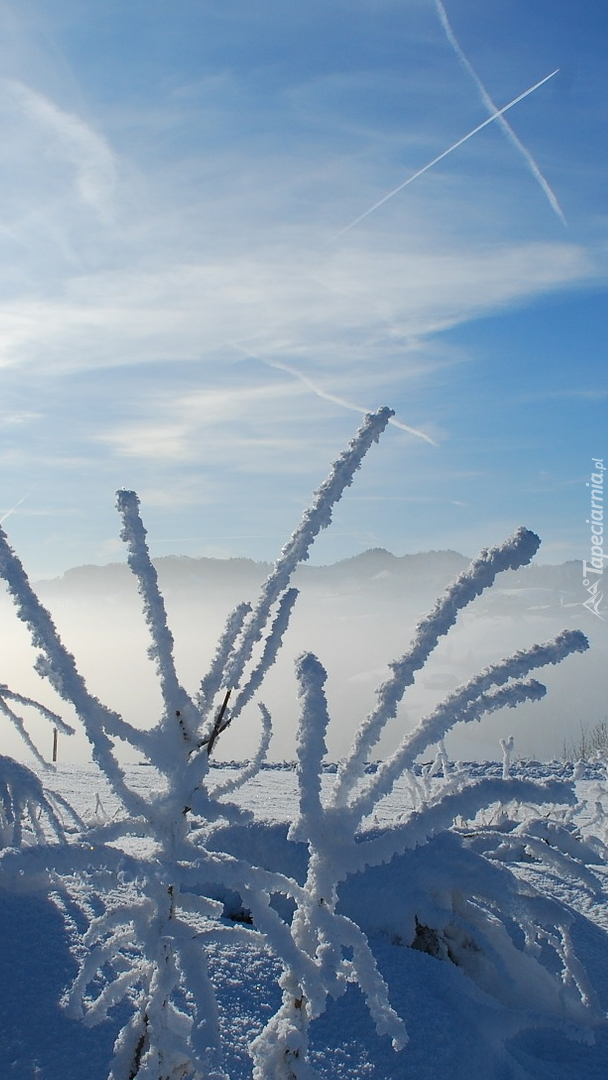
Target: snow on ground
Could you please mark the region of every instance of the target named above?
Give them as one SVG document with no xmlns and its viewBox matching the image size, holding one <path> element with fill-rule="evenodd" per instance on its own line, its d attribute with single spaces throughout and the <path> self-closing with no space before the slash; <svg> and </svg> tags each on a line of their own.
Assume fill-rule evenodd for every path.
<svg viewBox="0 0 608 1080">
<path fill-rule="evenodd" d="M 41 771 L 37 766 L 31 765 L 44 781 L 45 786 L 62 794 L 86 821 L 97 816 L 110 818 L 117 811 L 119 804 L 102 773 L 93 765 L 59 765 L 53 771 Z M 287 822 L 293 820 L 297 806 L 298 790 L 294 768 L 284 763 L 266 765 L 232 797 L 244 808 L 251 810 L 262 820 Z M 397 780 L 392 793 L 378 807 L 376 818 L 379 825 L 392 823 L 398 815 L 411 807 L 411 797 L 407 780 Z M 526 761 L 512 766 L 512 775 L 536 779 L 550 778 L 571 779 L 573 772 L 572 764 L 557 762 L 546 763 Z M 140 794 L 151 793 L 160 790 L 161 782 L 155 770 L 150 766 L 125 766 L 125 773 L 132 788 Z M 463 764 L 471 778 L 502 776 L 502 764 L 493 762 Z M 585 770 L 585 779 L 578 782 L 579 799 L 588 801 L 594 785 L 603 775 L 602 770 L 590 764 Z M 220 765 L 212 766 L 211 775 L 217 774 L 218 784 L 237 774 L 242 766 Z M 335 778 L 335 771 L 330 765 L 322 778 L 322 791 L 328 791 Z"/>
<path fill-rule="evenodd" d="M 411 1042 L 396 1055 L 387 1038 L 378 1038 L 358 988 L 353 987 L 312 1025 L 312 1062 L 326 1080 L 604 1080 L 608 1077 L 608 1027 L 602 1024 L 581 1043 L 579 1031 L 538 1027 L 522 1031 L 522 1009 L 505 1006 L 486 994 L 457 965 L 407 947 L 396 935 L 375 934 L 372 948 L 390 990 L 391 1003 L 406 1022 Z M 106 1080 L 121 1015 L 92 1029 L 67 1017 L 59 1002 L 77 967 L 70 950 L 70 917 L 77 923 L 83 917 L 64 900 L 67 925 L 57 908 L 42 892 L 11 893 L 0 890 L 0 918 L 4 933 L 0 961 L 0 1080 Z M 242 943 L 235 925 L 226 924 L 209 942 L 209 965 L 216 988 L 226 1051 L 226 1069 L 231 1080 L 249 1080 L 252 1068 L 246 1047 L 279 1006 L 278 965 L 260 945 Z M 608 869 L 593 867 L 606 887 L 596 896 L 541 866 L 529 862 L 515 869 L 542 893 L 565 901 L 575 913 L 572 931 L 574 945 L 587 970 L 603 1010 L 608 1012 Z M 44 773 L 45 784 L 65 796 L 87 821 L 110 819 L 118 807 L 102 777 L 93 766 L 58 766 L 56 773 Z M 239 793 L 239 802 L 267 822 L 284 823 L 294 819 L 298 793 L 293 770 L 266 768 Z M 406 784 L 401 782 L 377 810 L 377 825 L 393 821 L 411 804 Z M 159 788 L 159 778 L 151 767 L 129 767 L 128 779 L 142 795 Z M 592 770 L 577 785 L 578 798 L 593 806 L 597 781 Z M 561 766 L 527 765 L 525 772 L 547 777 L 566 770 Z M 501 771 L 497 766 L 475 767 L 481 774 Z M 230 775 L 230 768 L 217 768 L 218 782 Z"/>
</svg>

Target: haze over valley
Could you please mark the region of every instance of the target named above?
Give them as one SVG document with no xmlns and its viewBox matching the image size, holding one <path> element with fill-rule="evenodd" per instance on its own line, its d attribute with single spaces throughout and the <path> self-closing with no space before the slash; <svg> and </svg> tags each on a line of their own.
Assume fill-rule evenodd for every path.
<svg viewBox="0 0 608 1080">
<path fill-rule="evenodd" d="M 572 561 L 557 565 L 536 564 L 500 575 L 495 586 L 463 612 L 404 699 L 397 724 L 390 727 L 378 750 L 383 755 L 396 745 L 398 732 L 408 729 L 459 683 L 517 649 L 547 640 L 566 628 L 580 628 L 590 637 L 591 649 L 539 674 L 549 690 L 545 700 L 492 714 L 480 724 L 459 725 L 446 742 L 450 757 L 463 760 L 499 758 L 499 738 L 514 734 L 517 754 L 545 759 L 558 756 L 580 738 L 580 722 L 591 727 L 607 713 L 603 688 L 608 649 L 606 624 L 583 607 L 582 563 Z M 327 566 L 302 565 L 294 575 L 300 593 L 278 662 L 271 671 L 260 695 L 271 711 L 275 730 L 270 757 L 277 760 L 294 758 L 298 707 L 292 661 L 304 648 L 314 651 L 329 672 L 327 688 L 331 718 L 327 749 L 332 760 L 345 753 L 357 722 L 373 703 L 375 689 L 386 676 L 388 663 L 406 651 L 415 625 L 449 583 L 469 564 L 467 557 L 450 550 L 395 556 L 379 548 Z M 149 726 L 160 716 L 161 704 L 154 667 L 146 654 L 148 639 L 135 582 L 124 562 L 101 566 L 78 566 L 59 577 L 35 584 L 94 694 L 139 726 Z M 243 599 L 254 601 L 271 565 L 242 558 L 222 559 L 167 556 L 155 561 L 174 639 L 179 676 L 190 693 L 197 687 L 208 666 L 228 613 Z M 35 654 L 6 594 L 0 599 L 1 682 L 48 705 L 69 720 L 65 706 L 32 670 Z M 259 734 L 258 709 L 251 704 L 234 729 L 226 732 L 218 747 L 218 758 L 242 759 L 254 752 Z M 60 737 L 60 761 L 88 761 L 88 746 L 81 734 Z M 27 720 L 35 743 L 48 755 L 51 735 L 47 723 L 33 717 Z M 24 759 L 22 743 L 6 722 L 3 751 Z"/>
</svg>

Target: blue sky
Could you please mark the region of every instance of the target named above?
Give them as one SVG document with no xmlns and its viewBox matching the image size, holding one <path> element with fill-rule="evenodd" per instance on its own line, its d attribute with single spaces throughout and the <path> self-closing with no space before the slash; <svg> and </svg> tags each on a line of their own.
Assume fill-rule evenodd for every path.
<svg viewBox="0 0 608 1080">
<path fill-rule="evenodd" d="M 375 545 L 401 553 L 449 546 L 471 555 L 524 523 L 543 536 L 542 562 L 587 556 L 587 481 L 593 456 L 608 458 L 606 132 L 608 9 L 594 0 L 445 0 L 451 39 L 436 0 L 179 0 L 20 1 L 0 4 L 0 453 L 3 465 L 0 516 L 34 578 L 121 557 L 113 492 L 122 485 L 139 491 L 153 554 L 275 557 L 319 481 L 358 425 L 357 410 L 391 404 L 399 421 L 429 438 L 392 426 L 372 453 L 314 553 L 317 562 L 329 562 Z M 519 142 L 493 122 L 344 233 L 347 225 L 488 118 L 488 100 L 500 109 L 557 68 L 560 72 L 503 115 Z"/>
</svg>

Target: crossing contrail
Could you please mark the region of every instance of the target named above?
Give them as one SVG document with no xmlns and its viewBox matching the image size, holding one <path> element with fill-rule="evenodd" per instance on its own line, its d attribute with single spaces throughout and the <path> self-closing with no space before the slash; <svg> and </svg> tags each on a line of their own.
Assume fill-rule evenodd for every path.
<svg viewBox="0 0 608 1080">
<path fill-rule="evenodd" d="M 496 118 L 499 125 L 512 144 L 523 156 L 530 171 L 539 184 L 554 211 L 564 225 L 568 225 L 565 216 L 554 193 L 546 180 L 528 149 L 523 145 L 504 116 L 498 114 Z M 472 78 L 476 85 L 483 103 L 490 114 L 496 114 L 496 106 L 475 70 L 463 51 L 455 35 L 449 20 L 442 0 L 434 0 L 437 13 L 447 38 L 461 64 Z"/>
<path fill-rule="evenodd" d="M 390 199 L 471 138 L 481 130 L 501 117 L 506 112 L 528 96 L 557 74 L 559 69 L 555 70 L 514 99 L 502 108 L 496 111 L 484 121 L 419 170 L 412 175 L 404 182 L 384 196 L 362 214 L 357 217 L 332 238 L 330 242 L 334 242 L 371 214 Z"/>
<path fill-rule="evenodd" d="M 321 388 L 300 371 L 280 361 L 266 359 L 244 348 L 236 343 L 232 344 L 249 357 L 257 360 L 267 366 L 289 373 L 300 381 L 317 396 L 361 415 L 365 415 L 369 410 L 346 400 Z M 392 417 L 389 423 L 406 432 L 412 434 L 437 447 L 438 443 L 425 433 Z"/>
</svg>

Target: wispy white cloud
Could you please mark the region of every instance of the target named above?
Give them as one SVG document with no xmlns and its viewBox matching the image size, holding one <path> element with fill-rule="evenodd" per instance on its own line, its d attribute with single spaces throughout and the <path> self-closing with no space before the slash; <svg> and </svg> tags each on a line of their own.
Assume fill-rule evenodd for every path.
<svg viewBox="0 0 608 1080">
<path fill-rule="evenodd" d="M 310 361 L 322 354 L 324 364 L 340 369 L 376 361 L 389 335 L 409 339 L 430 334 L 565 284 L 594 278 L 594 263 L 581 245 L 561 243 L 503 243 L 489 250 L 473 243 L 466 250 L 401 250 L 372 241 L 307 257 L 295 266 L 291 244 L 268 251 L 256 244 L 257 251 L 246 256 L 201 258 L 201 262 L 159 267 L 155 270 L 118 269 L 113 272 L 83 274 L 64 281 L 60 296 L 12 298 L 0 306 L 0 366 L 22 365 L 56 373 L 167 360 L 189 360 L 222 365 L 235 340 L 271 360 L 289 355 Z"/>
<path fill-rule="evenodd" d="M 8 428 L 29 424 L 33 421 L 39 420 L 42 414 L 39 412 L 24 410 L 15 411 L 0 413 L 0 428 Z"/>
<path fill-rule="evenodd" d="M 290 468 L 301 451 L 301 437 L 287 432 L 289 417 L 299 412 L 289 403 L 302 398 L 302 390 L 297 384 L 285 383 L 249 385 L 238 379 L 230 388 L 210 388 L 189 393 L 156 392 L 141 401 L 140 406 L 146 416 L 146 420 L 130 419 L 128 423 L 115 425 L 97 435 L 97 439 L 123 457 L 170 464 L 205 463 L 206 469 L 221 462 L 244 471 L 267 471 L 269 467 Z M 176 486 L 181 501 L 192 486 L 201 483 L 195 478 L 185 481 L 180 477 Z M 161 488 L 157 488 L 155 498 L 157 506 Z"/>
<path fill-rule="evenodd" d="M 12 106 L 27 123 L 38 128 L 47 141 L 47 154 L 49 144 L 56 155 L 65 159 L 74 169 L 75 190 L 82 201 L 104 217 L 108 215 L 116 182 L 116 158 L 106 139 L 95 131 L 77 115 L 61 108 L 47 97 L 21 82 L 13 79 L 3 79 L 0 83 L 0 99 L 5 108 Z"/>
<path fill-rule="evenodd" d="M 149 485 L 141 487 L 138 493 L 144 506 L 165 509 L 175 509 L 190 506 L 199 506 L 218 501 L 219 485 L 208 476 L 202 477 L 197 474 L 192 476 L 177 476 L 173 484 L 165 486 L 157 486 Z M 154 543 L 160 542 L 155 538 Z"/>
</svg>

